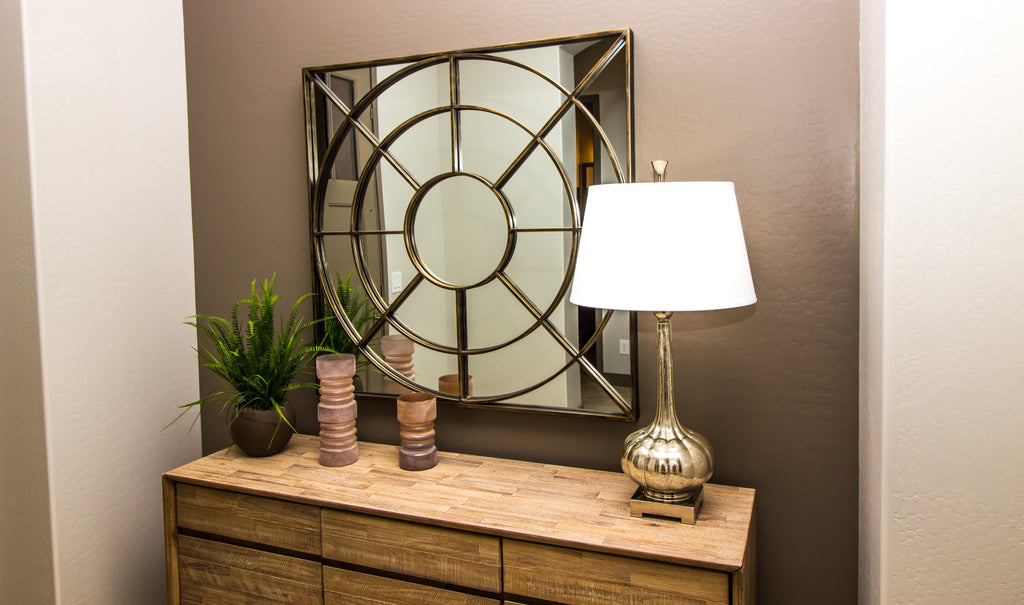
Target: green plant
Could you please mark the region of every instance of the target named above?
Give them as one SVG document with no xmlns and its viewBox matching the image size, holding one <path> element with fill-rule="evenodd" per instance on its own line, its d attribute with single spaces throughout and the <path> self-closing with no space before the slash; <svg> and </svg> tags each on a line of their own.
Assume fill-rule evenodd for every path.
<svg viewBox="0 0 1024 605">
<path fill-rule="evenodd" d="M 228 383 L 209 395 L 179 407 L 184 408 L 178 418 L 191 408 L 213 401 L 224 401 L 222 410 L 233 406 L 235 413 L 232 423 L 242 409 L 276 410 L 281 420 L 294 430 L 280 409 L 289 390 L 310 387 L 316 388 L 316 383 L 294 383 L 296 375 L 308 364 L 312 354 L 321 351 L 321 347 L 304 345 L 302 334 L 316 323 L 296 319 L 300 304 L 312 294 L 303 295 L 293 304 L 287 319 L 278 332 L 275 308 L 279 296 L 272 293 L 276 274 L 257 287 L 257 280 L 252 281 L 250 297 L 235 302 L 229 319 L 201 314 L 191 315 L 185 323 L 195 327 L 204 338 L 196 350 L 202 364 Z M 239 321 L 239 308 L 247 304 L 248 310 L 244 322 Z"/>
<path fill-rule="evenodd" d="M 360 286 L 351 284 L 352 272 L 351 270 L 343 281 L 338 272 L 334 270 L 336 284 L 335 289 L 342 309 L 359 333 L 363 333 L 366 326 L 379 318 L 379 314 L 368 298 L 363 295 Z M 321 347 L 335 353 L 345 353 L 358 355 L 355 345 L 345 331 L 329 302 L 325 295 L 322 299 L 322 305 L 324 321 L 324 336 L 321 342 Z"/>
</svg>

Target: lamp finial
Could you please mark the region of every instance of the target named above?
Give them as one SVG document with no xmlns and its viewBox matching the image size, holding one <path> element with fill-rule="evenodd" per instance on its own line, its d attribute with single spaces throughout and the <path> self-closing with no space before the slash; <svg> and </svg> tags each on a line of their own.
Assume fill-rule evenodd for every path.
<svg viewBox="0 0 1024 605">
<path fill-rule="evenodd" d="M 655 160 L 651 162 L 654 172 L 654 182 L 664 182 L 667 169 L 668 162 L 663 160 Z"/>
</svg>

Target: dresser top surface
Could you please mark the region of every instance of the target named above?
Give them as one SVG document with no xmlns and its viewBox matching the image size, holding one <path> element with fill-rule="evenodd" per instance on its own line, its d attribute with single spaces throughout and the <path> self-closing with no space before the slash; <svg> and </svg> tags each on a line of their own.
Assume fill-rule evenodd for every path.
<svg viewBox="0 0 1024 605">
<path fill-rule="evenodd" d="M 323 467 L 318 464 L 318 437 L 294 435 L 285 451 L 266 458 L 250 458 L 234 447 L 205 457 L 164 474 L 173 480 L 311 504 L 545 543 L 731 571 L 741 568 L 753 514 L 754 490 L 709 484 L 704 488 L 704 501 L 696 525 L 649 517 L 634 518 L 629 515 L 629 499 L 637 486 L 625 474 L 440 451 L 436 467 L 423 471 L 405 471 L 399 468 L 397 446 L 359 442 L 359 461 L 344 467 Z"/>
</svg>

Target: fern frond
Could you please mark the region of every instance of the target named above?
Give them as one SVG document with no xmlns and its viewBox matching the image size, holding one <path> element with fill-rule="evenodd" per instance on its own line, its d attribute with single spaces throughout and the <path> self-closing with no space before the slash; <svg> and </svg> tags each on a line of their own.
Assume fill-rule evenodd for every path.
<svg viewBox="0 0 1024 605">
<path fill-rule="evenodd" d="M 196 351 L 202 366 L 210 370 L 227 383 L 202 399 L 180 406 L 182 410 L 176 420 L 190 409 L 215 401 L 223 401 L 223 408 L 275 410 L 279 413 L 288 391 L 311 386 L 307 383 L 295 384 L 295 377 L 306 369 L 314 354 L 327 351 L 321 345 L 306 345 L 302 335 L 317 322 L 306 322 L 298 316 L 302 303 L 312 294 L 304 294 L 291 306 L 287 319 L 277 320 L 276 304 L 280 297 L 273 292 L 276 274 L 267 279 L 251 281 L 249 297 L 238 301 L 232 307 L 229 319 L 201 314 L 187 317 L 184 323 L 196 328 L 201 338 Z"/>
<path fill-rule="evenodd" d="M 341 311 L 347 316 L 355 328 L 357 334 L 364 334 L 367 327 L 379 318 L 379 314 L 369 298 L 364 296 L 360 287 L 352 284 L 353 271 L 350 271 L 343 280 L 335 268 L 334 272 L 335 290 L 339 303 Z M 326 297 L 324 297 L 322 305 L 324 328 L 324 336 L 320 344 L 331 352 L 342 353 L 358 354 L 355 344 L 345 330 Z"/>
</svg>

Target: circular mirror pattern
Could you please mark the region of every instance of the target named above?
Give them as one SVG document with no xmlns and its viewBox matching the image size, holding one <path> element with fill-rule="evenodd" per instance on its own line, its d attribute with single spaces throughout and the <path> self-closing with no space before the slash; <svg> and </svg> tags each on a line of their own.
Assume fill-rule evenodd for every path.
<svg viewBox="0 0 1024 605">
<path fill-rule="evenodd" d="M 572 328 L 552 319 L 557 312 L 563 312 L 575 264 L 582 215 L 575 185 L 578 175 L 568 173 L 549 140 L 571 112 L 588 120 L 610 157 L 616 181 L 623 182 L 625 174 L 601 125 L 579 99 L 581 93 L 625 44 L 628 37 L 622 36 L 574 86 L 566 87 L 532 66 L 497 54 L 462 52 L 436 54 L 396 69 L 348 105 L 327 85 L 325 74 L 342 66 L 305 70 L 308 97 L 320 95 L 343 117 L 321 153 L 311 149 L 311 196 L 313 204 L 313 240 L 316 271 L 325 294 L 345 330 L 358 349 L 389 380 L 402 387 L 423 391 L 464 403 L 485 403 L 514 398 L 541 387 L 574 366 L 604 387 L 621 411 L 631 416 L 634 410 L 584 355 L 596 343 L 612 312 L 605 312 L 589 341 L 576 344 Z M 491 62 L 523 71 L 554 92 L 559 102 L 540 128 L 530 129 L 522 121 L 497 109 L 460 102 L 460 68 L 476 62 Z M 541 330 L 566 360 L 543 378 L 505 392 L 472 393 L 470 358 L 505 349 Z M 471 292 L 497 284 L 533 321 L 513 335 L 485 346 L 471 347 L 467 304 Z M 485 114 L 506 121 L 523 139 L 522 149 L 503 164 L 500 174 L 483 175 L 465 170 L 478 148 L 465 145 L 460 124 L 468 114 Z M 446 67 L 449 84 L 447 101 L 415 112 L 378 139 L 373 122 L 378 101 L 403 80 L 434 73 Z M 424 348 L 455 358 L 457 387 L 451 387 L 452 374 L 443 392 L 396 370 L 370 343 L 387 332 L 405 337 Z M 548 234 L 564 238 L 564 270 L 555 290 L 537 301 L 508 269 L 525 249 L 523 234 Z M 324 242 L 338 236 L 349 238 L 355 273 L 366 294 L 374 320 L 358 327 L 336 294 Z M 400 318 L 400 309 L 421 288 L 438 288 L 451 293 L 454 344 L 425 336 Z M 527 226 L 520 219 L 525 204 L 509 191 L 509 184 L 526 165 L 543 166 L 561 183 L 561 209 L 551 213 L 547 224 L 533 215 Z M 347 228 L 325 229 L 329 179 L 348 142 L 358 139 L 369 144 L 365 160 L 357 163 Z M 407 165 L 396 149 L 413 147 L 409 133 L 437 118 L 447 119 L 450 129 L 446 161 L 432 174 L 421 166 Z M 402 225 L 372 225 L 367 222 L 385 170 L 412 192 L 402 214 Z M 414 275 L 374 279 L 374 269 L 368 264 L 368 249 L 385 238 L 400 238 Z"/>
</svg>

